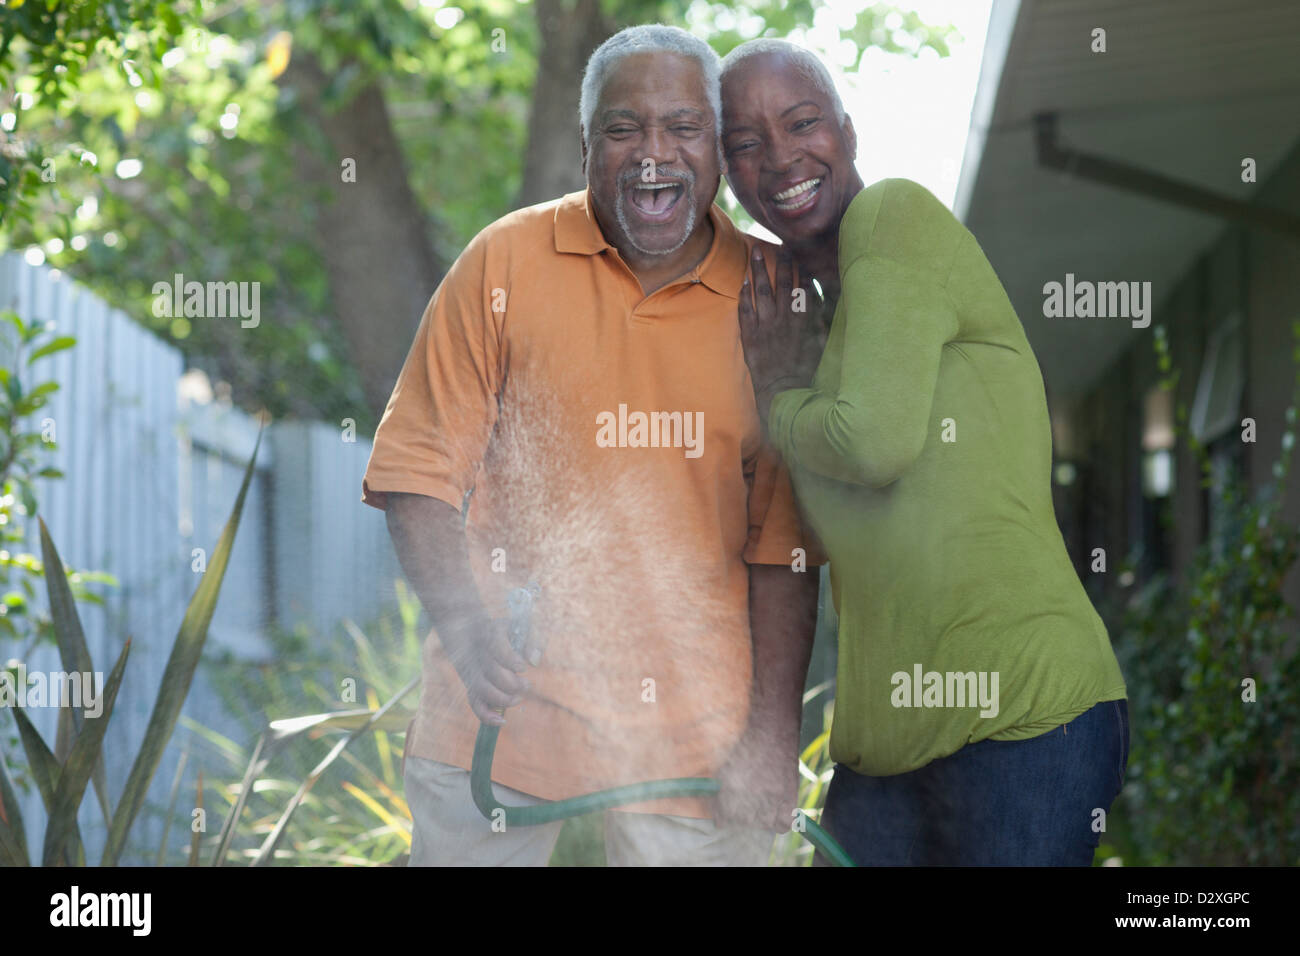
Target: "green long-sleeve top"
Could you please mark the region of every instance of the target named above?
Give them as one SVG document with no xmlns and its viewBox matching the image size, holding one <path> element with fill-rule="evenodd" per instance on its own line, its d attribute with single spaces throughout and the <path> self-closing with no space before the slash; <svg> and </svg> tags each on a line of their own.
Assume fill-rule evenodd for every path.
<svg viewBox="0 0 1300 956">
<path fill-rule="evenodd" d="M 830 560 L 831 591 L 841 624 L 831 758 L 860 773 L 879 776 L 909 772 L 978 740 L 1026 740 L 1067 722 L 1099 702 L 1126 698 L 1126 687 L 1107 634 L 1067 555 L 1051 500 L 1051 434 L 1041 373 L 1012 304 L 974 237 L 932 194 L 909 180 L 887 179 L 865 189 L 851 201 L 840 226 L 839 267 L 841 291 L 824 353 L 810 388 L 782 391 L 772 402 L 768 430 L 788 462 L 798 497 Z"/>
</svg>

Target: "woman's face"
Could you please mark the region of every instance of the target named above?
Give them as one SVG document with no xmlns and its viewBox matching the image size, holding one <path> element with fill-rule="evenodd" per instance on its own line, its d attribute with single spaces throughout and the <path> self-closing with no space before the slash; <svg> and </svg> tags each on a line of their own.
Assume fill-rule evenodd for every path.
<svg viewBox="0 0 1300 956">
<path fill-rule="evenodd" d="M 850 121 L 837 122 L 830 97 L 781 52 L 749 56 L 723 80 L 722 91 L 724 149 L 727 181 L 747 213 L 786 243 L 795 247 L 819 242 L 835 235 L 845 209 L 862 184 L 853 164 L 857 140 Z"/>
</svg>

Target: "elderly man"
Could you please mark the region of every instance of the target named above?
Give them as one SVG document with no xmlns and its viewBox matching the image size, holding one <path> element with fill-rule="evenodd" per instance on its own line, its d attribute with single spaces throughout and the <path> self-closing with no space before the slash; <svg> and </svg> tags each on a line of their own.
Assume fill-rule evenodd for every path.
<svg viewBox="0 0 1300 956">
<path fill-rule="evenodd" d="M 737 302 L 749 259 L 746 239 L 713 203 L 720 181 L 718 58 L 705 43 L 674 27 L 646 26 L 623 30 L 595 51 L 584 74 L 580 106 L 586 190 L 505 216 L 482 231 L 463 251 L 431 299 L 382 420 L 363 484 L 363 501 L 385 510 L 398 555 L 438 634 L 426 644 L 420 708 L 408 734 L 404 775 L 415 826 L 412 865 L 546 865 L 562 825 L 496 829 L 473 807 L 467 775 L 479 720 L 502 726 L 493 773 L 499 799 L 522 804 L 656 778 L 718 776 L 723 787 L 716 801 L 671 798 L 607 813 L 606 859 L 613 865 L 763 865 L 774 833 L 792 824 L 800 700 L 815 618 L 816 570 L 809 571 L 788 477 L 762 438 L 738 331 Z M 540 584 L 531 643 L 520 656 L 511 649 L 503 622 L 506 590 L 532 580 Z"/>
</svg>

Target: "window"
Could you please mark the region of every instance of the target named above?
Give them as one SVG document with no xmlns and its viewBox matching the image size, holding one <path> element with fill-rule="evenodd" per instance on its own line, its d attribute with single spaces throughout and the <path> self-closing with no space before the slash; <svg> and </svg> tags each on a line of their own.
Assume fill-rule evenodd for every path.
<svg viewBox="0 0 1300 956">
<path fill-rule="evenodd" d="M 1229 431 L 1240 427 L 1240 405 L 1244 388 L 1244 350 L 1241 315 L 1234 310 L 1212 333 L 1207 348 L 1191 411 L 1190 424 L 1192 433 L 1201 443 L 1208 445 Z"/>
<path fill-rule="evenodd" d="M 1173 401 L 1173 390 L 1157 387 L 1148 391 L 1145 397 L 1142 442 L 1142 480 L 1144 495 L 1153 498 L 1168 498 L 1173 491 L 1174 462 L 1173 451 L 1175 443 Z"/>
</svg>

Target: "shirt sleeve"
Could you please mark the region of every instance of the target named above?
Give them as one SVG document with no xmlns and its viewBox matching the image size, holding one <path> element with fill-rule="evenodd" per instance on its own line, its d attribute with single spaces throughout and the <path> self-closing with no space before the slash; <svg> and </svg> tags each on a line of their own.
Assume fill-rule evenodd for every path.
<svg viewBox="0 0 1300 956">
<path fill-rule="evenodd" d="M 427 305 L 377 431 L 362 486 L 362 501 L 379 509 L 387 508 L 387 492 L 416 493 L 439 499 L 460 510 L 465 496 L 473 485 L 497 416 L 501 373 L 501 316 L 492 311 L 492 295 L 485 278 L 485 243 L 480 233 L 455 262 Z"/>
<path fill-rule="evenodd" d="M 747 564 L 792 565 L 797 557 L 796 549 L 802 550 L 806 567 L 813 567 L 827 562 L 821 545 L 801 517 L 788 472 L 776 450 L 765 443 L 747 465 L 749 532 L 743 557 Z"/>
<path fill-rule="evenodd" d="M 861 230 L 845 229 L 842 235 L 855 239 L 851 250 L 842 245 L 841 294 L 845 331 L 839 389 L 833 394 L 810 388 L 783 391 L 772 400 L 768 431 L 786 459 L 825 477 L 871 487 L 883 487 L 898 479 L 919 456 L 926 442 L 943 347 L 958 334 L 958 315 L 946 289 L 956 244 L 941 234 L 928 246 L 916 236 L 880 236 L 897 219 L 899 231 L 914 230 L 914 221 L 934 222 L 935 215 L 927 209 L 923 217 L 874 215 Z M 909 251 L 926 247 L 932 253 L 913 257 Z"/>
</svg>

